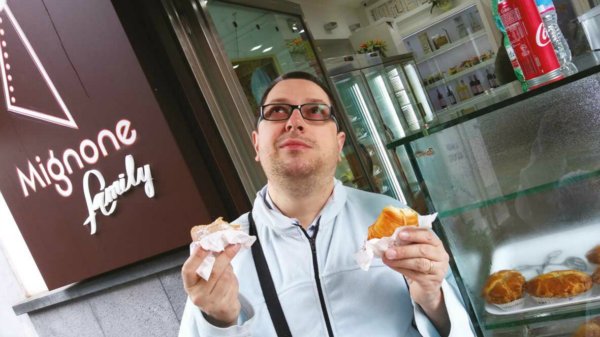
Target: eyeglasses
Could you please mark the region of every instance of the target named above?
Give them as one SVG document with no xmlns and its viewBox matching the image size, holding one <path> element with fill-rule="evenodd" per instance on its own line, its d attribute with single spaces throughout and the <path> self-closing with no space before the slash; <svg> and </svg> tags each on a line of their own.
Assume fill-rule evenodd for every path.
<svg viewBox="0 0 600 337">
<path fill-rule="evenodd" d="M 307 103 L 299 105 L 294 105 L 282 103 L 275 103 L 271 104 L 267 104 L 260 107 L 260 118 L 270 121 L 284 121 L 289 119 L 295 109 L 298 109 L 304 119 L 312 121 L 325 121 L 331 119 L 336 120 L 332 113 L 332 106 L 321 103 Z"/>
</svg>

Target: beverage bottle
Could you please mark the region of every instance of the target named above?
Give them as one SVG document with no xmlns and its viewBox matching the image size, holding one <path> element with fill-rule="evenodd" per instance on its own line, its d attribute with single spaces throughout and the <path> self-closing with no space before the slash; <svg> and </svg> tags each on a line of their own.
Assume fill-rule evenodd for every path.
<svg viewBox="0 0 600 337">
<path fill-rule="evenodd" d="M 443 95 L 440 93 L 439 89 L 436 89 L 437 93 L 437 97 L 441 108 L 443 109 L 446 108 L 447 104 L 445 99 Z"/>
<path fill-rule="evenodd" d="M 476 75 L 474 75 L 475 80 L 475 84 L 477 88 L 478 94 L 480 94 L 484 92 L 484 90 L 480 81 Z"/>
<path fill-rule="evenodd" d="M 480 94 L 483 93 L 483 90 L 479 81 L 476 76 L 477 75 L 473 75 L 472 78 L 471 83 L 470 81 L 471 90 L 475 96 Z"/>
<path fill-rule="evenodd" d="M 469 82 L 469 86 L 472 93 L 475 97 L 478 93 L 477 88 L 475 82 L 473 78 L 471 77 Z"/>
<path fill-rule="evenodd" d="M 525 80 L 523 72 L 519 64 L 515 53 L 509 40 L 505 29 L 499 14 L 498 11 L 498 4 L 499 0 L 492 0 L 492 6 L 491 4 L 492 13 L 495 23 L 498 29 L 502 32 L 503 36 L 502 41 L 514 71 L 517 80 L 521 83 L 522 91 L 526 92 L 528 88 L 527 84 Z"/>
<path fill-rule="evenodd" d="M 498 85 L 494 74 L 489 72 L 489 69 L 486 69 L 486 75 L 488 82 L 490 88 L 494 88 L 498 87 Z"/>
<path fill-rule="evenodd" d="M 447 94 L 448 100 L 450 105 L 453 105 L 457 103 L 454 93 L 451 90 L 449 86 L 447 86 Z"/>
<path fill-rule="evenodd" d="M 479 13 L 477 9 L 476 8 L 474 12 L 469 12 L 469 17 L 471 22 L 471 26 L 472 32 L 476 32 L 482 29 L 482 26 L 479 20 Z"/>
<path fill-rule="evenodd" d="M 546 28 L 548 34 L 560 63 L 563 71 L 565 75 L 571 75 L 577 72 L 577 68 L 572 62 L 572 55 L 568 44 L 558 24 L 556 10 L 552 0 L 536 0 L 536 4 Z"/>
<path fill-rule="evenodd" d="M 470 98 L 469 90 L 468 88 L 462 79 L 461 79 L 458 86 L 457 87 L 457 92 L 459 97 L 461 101 L 464 101 Z"/>
</svg>

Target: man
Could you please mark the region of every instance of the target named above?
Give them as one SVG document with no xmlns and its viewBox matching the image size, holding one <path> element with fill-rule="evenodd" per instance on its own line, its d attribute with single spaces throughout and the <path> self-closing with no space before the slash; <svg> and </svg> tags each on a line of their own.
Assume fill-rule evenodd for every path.
<svg viewBox="0 0 600 337">
<path fill-rule="evenodd" d="M 369 271 L 362 271 L 352 257 L 366 239 L 367 229 L 386 205 L 402 206 L 395 199 L 346 187 L 333 178 L 346 135 L 339 132 L 329 91 L 312 75 L 295 71 L 279 78 L 264 93 L 257 130 L 251 135 L 257 158 L 268 177 L 268 184 L 257 194 L 251 214 L 243 215 L 235 221 L 246 231 L 254 227 L 262 247 L 278 299 L 284 314 L 283 320 L 292 336 L 448 336 L 467 337 L 473 335 L 469 319 L 456 292 L 445 280 L 448 269 L 448 256 L 440 240 L 427 229 L 407 228 L 401 238 L 413 244 L 388 249 L 384 258 L 375 260 Z M 181 324 L 179 337 L 202 336 L 277 336 L 271 316 L 274 305 L 265 303 L 268 291 L 262 289 L 251 250 L 238 251 L 240 247 L 232 245 L 217 257 L 209 282 L 201 279 L 194 272 L 208 253 L 201 249 L 194 251 L 182 268 L 183 284 L 189 296 Z"/>
</svg>

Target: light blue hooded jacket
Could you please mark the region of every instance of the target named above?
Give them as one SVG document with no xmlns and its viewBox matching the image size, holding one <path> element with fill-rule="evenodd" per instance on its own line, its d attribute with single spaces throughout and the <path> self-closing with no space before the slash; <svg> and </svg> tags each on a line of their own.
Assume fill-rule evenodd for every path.
<svg viewBox="0 0 600 337">
<path fill-rule="evenodd" d="M 383 208 L 388 205 L 401 206 L 398 201 L 387 196 L 365 192 L 344 186 L 336 179 L 333 195 L 321 212 L 315 241 L 317 268 L 313 265 L 313 253 L 310 242 L 296 219 L 289 218 L 271 206 L 266 199 L 267 186 L 257 193 L 252 212 L 265 256 L 287 321 L 293 336 L 327 336 L 326 317 L 329 319 L 334 336 L 345 337 L 384 336 L 439 336 L 438 332 L 420 308 L 411 300 L 405 280 L 401 274 L 384 265 L 380 259 L 376 258 L 367 272 L 360 269 L 353 256 L 362 246 L 366 238 L 368 226 L 373 223 Z M 260 286 L 250 248 L 240 251 L 232 262 L 240 287 L 240 300 L 242 307 L 238 325 L 226 328 L 214 327 L 206 321 L 198 308 L 188 298 L 182 319 L 179 337 L 254 336 L 267 337 L 276 336 Z M 474 335 L 469 317 L 463 306 L 450 273 L 442 285 L 445 302 L 451 322 L 451 337 L 469 337 Z M 249 227 L 248 216 L 244 214 L 233 223 L 241 224 L 242 230 L 248 232 Z M 317 282 L 320 282 L 325 309 L 321 304 Z"/>
</svg>

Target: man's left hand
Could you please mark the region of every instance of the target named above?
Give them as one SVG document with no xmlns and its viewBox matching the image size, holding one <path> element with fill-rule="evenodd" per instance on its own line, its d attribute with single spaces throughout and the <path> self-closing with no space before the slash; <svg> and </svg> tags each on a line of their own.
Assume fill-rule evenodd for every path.
<svg viewBox="0 0 600 337">
<path fill-rule="evenodd" d="M 398 240 L 404 244 L 387 249 L 382 260 L 388 266 L 404 275 L 410 287 L 410 293 L 413 300 L 421 306 L 426 312 L 431 311 L 437 311 L 443 303 L 443 297 L 441 289 L 441 285 L 445 277 L 449 267 L 449 257 L 443 246 L 441 241 L 432 231 L 422 228 L 410 227 L 406 227 L 399 234 Z"/>
</svg>

